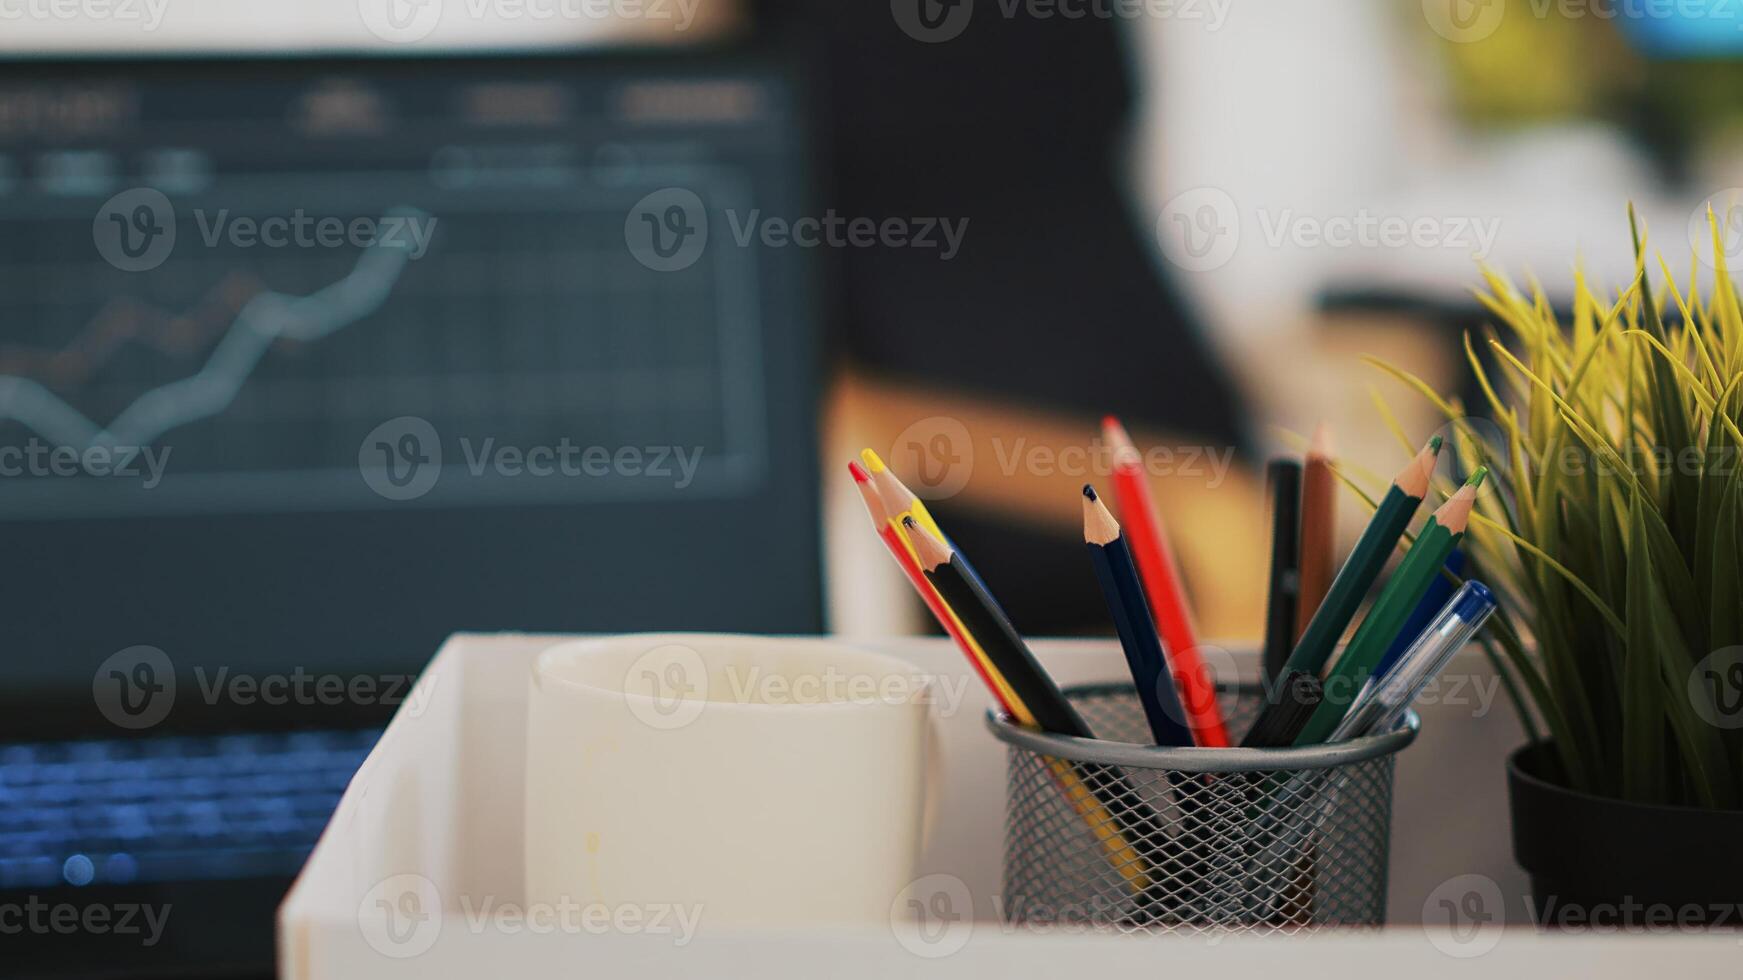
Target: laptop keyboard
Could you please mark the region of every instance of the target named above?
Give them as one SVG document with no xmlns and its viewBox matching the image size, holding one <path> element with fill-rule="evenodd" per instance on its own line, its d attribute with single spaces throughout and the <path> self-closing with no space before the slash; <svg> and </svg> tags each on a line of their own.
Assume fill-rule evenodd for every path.
<svg viewBox="0 0 1743 980">
<path fill-rule="evenodd" d="M 381 733 L 377 730 L 185 736 L 0 745 L 0 889 L 290 875 L 301 867 L 349 780 Z"/>
</svg>

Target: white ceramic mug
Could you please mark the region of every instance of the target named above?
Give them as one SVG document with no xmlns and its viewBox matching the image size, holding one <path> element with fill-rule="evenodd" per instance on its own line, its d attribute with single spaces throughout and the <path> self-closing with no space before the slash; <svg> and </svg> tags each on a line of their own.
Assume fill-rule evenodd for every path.
<svg viewBox="0 0 1743 980">
<path fill-rule="evenodd" d="M 928 683 L 915 667 L 897 659 L 825 639 L 679 633 L 630 635 L 566 642 L 542 653 L 535 663 L 529 700 L 526 817 L 526 885 L 528 906 L 566 902 L 617 909 L 676 905 L 699 911 L 702 928 L 885 921 L 895 897 L 915 877 L 931 773 Z"/>
</svg>

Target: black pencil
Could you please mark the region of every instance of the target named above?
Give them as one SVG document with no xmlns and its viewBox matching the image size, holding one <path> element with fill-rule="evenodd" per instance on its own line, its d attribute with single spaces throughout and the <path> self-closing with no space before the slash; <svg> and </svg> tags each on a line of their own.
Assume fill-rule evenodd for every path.
<svg viewBox="0 0 1743 980">
<path fill-rule="evenodd" d="M 1317 677 L 1301 671 L 1288 671 L 1282 678 L 1273 683 L 1269 701 L 1273 708 L 1263 713 L 1248 732 L 1240 745 L 1245 748 L 1281 748 L 1291 746 L 1324 697 L 1323 683 Z"/>
<path fill-rule="evenodd" d="M 1281 675 L 1294 644 L 1297 606 L 1300 592 L 1301 464 L 1292 460 L 1279 458 L 1271 461 L 1266 468 L 1272 504 L 1272 544 L 1268 586 L 1266 627 L 1264 637 L 1263 667 L 1266 684 L 1274 683 Z"/>
<path fill-rule="evenodd" d="M 1094 733 L 1040 665 L 1018 631 L 954 547 L 933 536 L 910 515 L 903 518 L 903 527 L 914 546 L 919 567 L 1044 731 L 1093 739 Z M 1117 869 L 1140 889 L 1140 916 L 1154 915 L 1156 904 L 1167 897 L 1153 886 L 1179 876 L 1177 849 L 1167 836 L 1156 813 L 1133 784 L 1116 768 L 1090 763 L 1070 763 L 1070 767 L 1119 828 L 1126 842 L 1141 859 L 1148 883 L 1134 877 L 1140 869 L 1122 865 Z"/>
<path fill-rule="evenodd" d="M 904 519 L 904 527 L 915 548 L 922 571 L 976 641 L 1043 731 L 1094 739 L 1095 735 L 1047 674 L 1003 611 L 966 565 L 960 553 L 927 532 L 911 516 Z"/>
</svg>

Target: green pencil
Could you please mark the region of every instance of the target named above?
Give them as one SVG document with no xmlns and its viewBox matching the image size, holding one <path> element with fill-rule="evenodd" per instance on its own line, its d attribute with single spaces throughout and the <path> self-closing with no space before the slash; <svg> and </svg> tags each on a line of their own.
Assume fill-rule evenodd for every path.
<svg viewBox="0 0 1743 980">
<path fill-rule="evenodd" d="M 1363 683 L 1378 664 L 1411 613 L 1440 572 L 1446 560 L 1459 543 L 1467 525 L 1477 489 L 1487 474 L 1487 468 L 1481 468 L 1432 516 L 1335 665 L 1325 678 L 1325 697 L 1295 741 L 1297 746 L 1320 743 L 1333 731 Z"/>
<path fill-rule="evenodd" d="M 1437 435 L 1400 471 L 1300 637 L 1279 676 L 1294 672 L 1319 676 L 1361 602 L 1392 553 L 1426 493 L 1442 440 Z M 1253 727 L 1268 723 L 1266 715 L 1281 708 L 1275 699 L 1267 701 Z"/>
</svg>

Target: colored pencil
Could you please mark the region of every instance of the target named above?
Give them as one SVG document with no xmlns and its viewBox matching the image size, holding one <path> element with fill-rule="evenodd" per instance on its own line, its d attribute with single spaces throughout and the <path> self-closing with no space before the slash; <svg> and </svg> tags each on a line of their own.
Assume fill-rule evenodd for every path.
<svg viewBox="0 0 1743 980">
<path fill-rule="evenodd" d="M 1265 681 L 1272 684 L 1280 677 L 1297 635 L 1296 618 L 1300 582 L 1299 565 L 1302 466 L 1291 459 L 1274 459 L 1267 465 L 1267 480 L 1272 503 L 1272 541 L 1267 594 L 1267 612 L 1262 661 Z"/>
<path fill-rule="evenodd" d="M 1480 466 L 1470 479 L 1431 517 L 1344 651 L 1325 678 L 1326 697 L 1295 741 L 1298 746 L 1323 742 L 1338 725 L 1363 684 L 1390 645 L 1463 536 L 1478 489 L 1488 471 Z"/>
<path fill-rule="evenodd" d="M 861 450 L 861 460 L 881 495 L 893 513 L 904 511 L 911 512 L 922 527 L 941 540 L 949 540 L 920 498 L 902 483 L 876 452 L 869 448 Z"/>
<path fill-rule="evenodd" d="M 1193 738 L 1168 670 L 1161 642 L 1145 600 L 1138 573 L 1120 526 L 1099 499 L 1092 486 L 1085 485 L 1083 507 L 1085 539 L 1154 740 L 1159 746 L 1192 746 Z"/>
<path fill-rule="evenodd" d="M 1127 545 L 1141 573 L 1140 579 L 1151 619 L 1160 635 L 1169 667 L 1187 711 L 1193 743 L 1205 747 L 1227 747 L 1230 743 L 1216 694 L 1215 683 L 1201 659 L 1190 609 L 1175 561 L 1136 448 L 1120 422 L 1109 415 L 1102 420 L 1104 439 L 1114 452 L 1114 493 L 1128 537 Z"/>
<path fill-rule="evenodd" d="M 852 461 L 848 468 L 877 533 L 947 633 L 951 635 L 1006 715 L 1024 727 L 1044 727 L 976 637 L 923 573 L 913 535 L 905 533 L 918 520 L 912 510 L 925 508 L 892 473 L 881 491 L 868 468 Z M 1092 767 L 1076 767 L 1054 758 L 1048 762 L 1048 769 L 1129 887 L 1141 895 L 1150 885 L 1149 871 L 1157 863 L 1128 842 L 1150 838 L 1157 815 L 1136 798 L 1136 792 L 1121 774 Z M 1074 726 L 1068 722 L 1064 734 L 1081 734 L 1082 738 L 1096 738 L 1078 716 Z M 882 467 L 876 453 L 865 452 Z M 937 527 L 929 513 L 925 520 Z M 1041 682 L 1052 687 L 1044 674 Z"/>
<path fill-rule="evenodd" d="M 961 620 L 968 632 L 979 640 L 987 656 L 1044 731 L 1094 739 L 1093 732 L 1045 672 L 1016 629 L 980 583 L 967 574 L 961 554 L 923 529 L 911 514 L 904 519 L 905 529 L 914 544 L 926 579 Z"/>
<path fill-rule="evenodd" d="M 1448 557 L 1441 574 L 1433 578 L 1425 594 L 1405 622 L 1394 641 L 1374 669 L 1374 676 L 1384 677 L 1399 660 L 1453 596 L 1463 578 L 1466 553 L 1456 548 Z"/>
<path fill-rule="evenodd" d="M 1332 582 L 1336 565 L 1336 489 L 1329 429 L 1322 423 L 1317 429 L 1307 454 L 1301 492 L 1300 541 L 1299 547 L 1300 579 L 1296 620 L 1297 640 L 1321 605 Z"/>
<path fill-rule="evenodd" d="M 897 530 L 899 526 L 887 509 L 868 472 L 858 462 L 850 462 L 849 469 L 876 531 L 909 581 L 940 625 L 962 652 L 1004 712 L 1022 724 L 1033 725 L 1037 722 L 1022 702 L 1017 699 L 1006 680 L 993 668 L 988 657 L 949 606 L 925 578 L 909 545 Z"/>
<path fill-rule="evenodd" d="M 1362 600 L 1382 570 L 1425 495 L 1441 440 L 1437 435 L 1397 475 L 1347 560 L 1334 578 L 1331 588 L 1297 643 L 1286 668 L 1320 675 Z"/>
<path fill-rule="evenodd" d="M 1310 673 L 1291 672 L 1275 683 L 1271 701 L 1279 708 L 1260 716 L 1240 744 L 1245 748 L 1279 748 L 1291 746 L 1303 727 L 1325 697 L 1321 680 Z"/>
<path fill-rule="evenodd" d="M 1001 675 L 1034 720 L 1029 726 L 1078 738 L 1095 738 L 1095 734 L 1060 690 L 982 583 L 969 574 L 961 553 L 928 532 L 912 514 L 903 514 L 903 526 L 927 581 L 980 646 L 996 674 Z M 1060 759 L 1049 759 L 1047 765 L 1083 820 L 1098 840 L 1130 890 L 1140 893 L 1150 885 L 1149 868 L 1156 866 L 1157 815 L 1136 793 L 1136 788 L 1119 772 L 1099 766 L 1074 766 Z"/>
<path fill-rule="evenodd" d="M 907 487 L 872 449 L 866 448 L 861 451 L 861 460 L 892 514 L 911 512 L 919 524 L 935 537 L 949 545 L 951 541 L 931 514 L 923 501 Z M 967 573 L 980 584 L 983 591 L 990 595 L 990 591 L 974 566 L 964 560 Z"/>
<path fill-rule="evenodd" d="M 1285 664 L 1284 671 L 1307 673 L 1319 676 L 1370 587 L 1383 568 L 1426 493 L 1442 440 L 1437 435 L 1398 473 L 1346 561 L 1334 579 L 1325 601 L 1318 608 Z M 1276 709 L 1267 703 L 1255 725 L 1266 723 L 1264 715 Z"/>
</svg>

